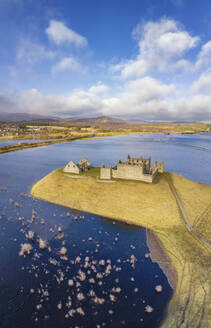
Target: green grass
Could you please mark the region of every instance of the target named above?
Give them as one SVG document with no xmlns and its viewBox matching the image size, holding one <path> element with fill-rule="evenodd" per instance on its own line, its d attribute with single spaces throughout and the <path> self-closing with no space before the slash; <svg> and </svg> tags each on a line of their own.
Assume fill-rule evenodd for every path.
<svg viewBox="0 0 211 328">
<path fill-rule="evenodd" d="M 92 167 L 87 171 L 81 172 L 80 175 L 90 177 L 96 177 L 94 178 L 100 177 L 100 167 Z"/>
<path fill-rule="evenodd" d="M 80 172 L 80 174 L 67 172 L 63 172 L 63 168 L 58 169 L 57 172 L 64 173 L 65 175 L 69 175 L 71 177 L 72 175 L 77 176 L 91 177 L 98 178 L 100 177 L 100 167 L 92 167 L 87 171 Z"/>
</svg>

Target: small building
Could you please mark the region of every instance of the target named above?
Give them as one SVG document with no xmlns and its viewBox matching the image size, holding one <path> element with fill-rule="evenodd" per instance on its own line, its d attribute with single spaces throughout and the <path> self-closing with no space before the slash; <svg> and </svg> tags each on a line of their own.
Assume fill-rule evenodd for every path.
<svg viewBox="0 0 211 328">
<path fill-rule="evenodd" d="M 88 161 L 87 158 L 83 157 L 79 162 L 78 165 L 81 169 L 83 171 L 87 171 L 91 166 L 91 162 Z"/>
<path fill-rule="evenodd" d="M 160 162 L 155 161 L 154 165 L 151 165 L 151 158 L 142 158 L 144 157 L 137 158 L 133 158 L 128 155 L 125 163 L 119 160 L 116 166 L 105 167 L 103 163 L 100 170 L 100 178 L 103 179 L 108 179 L 117 178 L 119 179 L 138 180 L 147 182 L 152 183 L 154 179 L 158 173 L 163 173 L 164 171 L 164 161 Z"/>
<path fill-rule="evenodd" d="M 91 166 L 91 164 L 85 157 L 83 158 L 76 164 L 71 160 L 64 168 L 63 171 L 68 173 L 72 173 L 79 174 L 81 172 L 89 170 Z"/>
<path fill-rule="evenodd" d="M 65 167 L 63 170 L 64 172 L 71 173 L 79 174 L 80 173 L 80 169 L 78 165 L 76 164 L 71 160 Z"/>
</svg>

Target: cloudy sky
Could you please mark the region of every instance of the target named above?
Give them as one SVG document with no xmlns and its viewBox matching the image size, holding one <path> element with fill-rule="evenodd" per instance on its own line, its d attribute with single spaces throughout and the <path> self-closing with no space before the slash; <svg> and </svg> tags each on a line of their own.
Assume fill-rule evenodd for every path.
<svg viewBox="0 0 211 328">
<path fill-rule="evenodd" d="M 23 112 L 67 117 L 108 115 L 116 117 L 151 120 L 174 120 L 181 121 L 194 120 L 211 122 L 211 0 L 100 0 L 0 0 L 0 112 Z"/>
</svg>

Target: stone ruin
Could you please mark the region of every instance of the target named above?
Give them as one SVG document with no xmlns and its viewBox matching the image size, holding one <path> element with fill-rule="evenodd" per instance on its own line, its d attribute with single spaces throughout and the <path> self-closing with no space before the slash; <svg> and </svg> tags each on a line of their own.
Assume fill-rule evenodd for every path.
<svg viewBox="0 0 211 328">
<path fill-rule="evenodd" d="M 63 171 L 69 173 L 81 174 L 80 173 L 80 172 L 87 171 L 91 168 L 91 163 L 84 157 L 76 164 L 72 161 L 71 161 L 64 167 Z"/>
<path fill-rule="evenodd" d="M 163 173 L 164 171 L 164 161 L 160 162 L 155 161 L 154 165 L 151 165 L 151 158 L 142 158 L 144 157 L 136 158 L 130 157 L 130 155 L 128 155 L 125 163 L 119 160 L 115 167 L 111 167 L 113 166 L 106 167 L 103 163 L 100 170 L 100 179 L 109 179 L 115 178 L 133 180 L 145 181 L 146 182 L 152 183 L 154 179 L 158 173 Z"/>
<path fill-rule="evenodd" d="M 152 183 L 158 173 L 164 173 L 164 161 L 161 162 L 155 161 L 153 165 L 151 163 L 151 158 L 144 158 L 142 157 L 138 158 L 134 158 L 128 155 L 125 162 L 122 162 L 120 159 L 114 167 L 111 166 L 107 167 L 103 164 L 101 165 L 100 172 L 100 179 L 105 180 L 110 180 L 113 178 L 131 180 L 137 180 Z M 91 164 L 84 156 L 76 165 L 72 160 L 67 164 L 63 170 L 65 172 L 69 173 L 80 174 L 80 172 L 87 171 L 91 168 Z"/>
</svg>

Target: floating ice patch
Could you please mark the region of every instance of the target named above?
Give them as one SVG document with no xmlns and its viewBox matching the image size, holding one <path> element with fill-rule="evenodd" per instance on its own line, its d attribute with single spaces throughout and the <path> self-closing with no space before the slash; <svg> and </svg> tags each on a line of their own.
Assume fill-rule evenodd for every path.
<svg viewBox="0 0 211 328">
<path fill-rule="evenodd" d="M 62 255 L 66 255 L 67 251 L 67 248 L 63 247 L 60 249 L 60 254 Z"/>
<path fill-rule="evenodd" d="M 149 313 L 153 312 L 153 308 L 149 305 L 148 304 L 145 308 L 145 311 Z"/>
<path fill-rule="evenodd" d="M 84 300 L 85 298 L 83 293 L 78 293 L 77 295 L 77 299 L 80 301 Z"/>
<path fill-rule="evenodd" d="M 84 281 L 86 278 L 86 277 L 85 273 L 80 270 L 78 272 L 78 276 L 77 277 L 80 281 Z"/>
<path fill-rule="evenodd" d="M 25 256 L 29 255 L 32 251 L 33 248 L 31 244 L 25 243 L 23 244 L 21 244 L 21 249 L 19 253 L 20 256 Z"/>
<path fill-rule="evenodd" d="M 74 281 L 71 279 L 68 280 L 68 285 L 71 286 L 75 285 L 74 284 Z"/>
<path fill-rule="evenodd" d="M 47 246 L 47 242 L 41 238 L 39 238 L 39 241 L 38 239 L 40 249 L 45 249 Z"/>
<path fill-rule="evenodd" d="M 34 232 L 30 230 L 29 230 L 27 234 L 26 233 L 26 238 L 32 240 L 34 239 Z"/>
<path fill-rule="evenodd" d="M 155 289 L 158 293 L 161 292 L 162 292 L 162 286 L 161 285 L 157 285 L 155 288 Z"/>
</svg>

